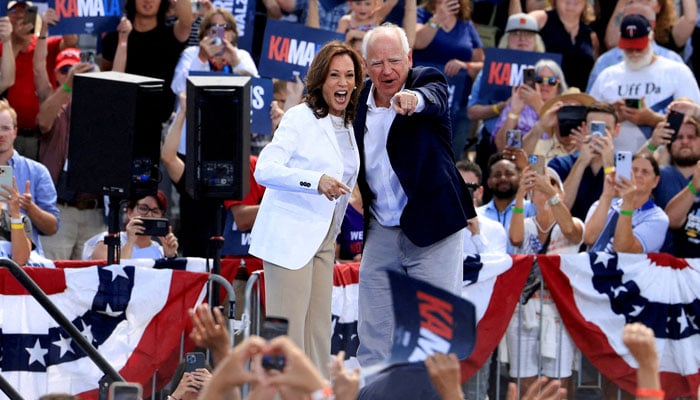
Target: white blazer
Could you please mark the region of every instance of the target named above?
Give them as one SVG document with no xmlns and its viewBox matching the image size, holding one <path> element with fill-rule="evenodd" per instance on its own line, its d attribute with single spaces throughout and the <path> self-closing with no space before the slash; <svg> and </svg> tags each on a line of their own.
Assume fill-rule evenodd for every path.
<svg viewBox="0 0 700 400">
<path fill-rule="evenodd" d="M 344 169 L 343 157 L 354 157 L 356 168 L 348 186 L 353 187 L 357 179 L 359 164 L 359 154 L 352 126 L 348 125 L 354 152 L 350 154 L 341 154 L 330 116 L 317 119 L 305 102 L 288 110 L 283 117 L 272 141 L 260 153 L 254 175 L 258 183 L 266 188 L 252 231 L 249 253 L 264 260 L 292 270 L 299 269 L 308 263 L 318 250 L 330 229 L 335 237 L 338 233 L 351 194 L 345 195 L 332 202 L 318 192 L 319 181 L 323 173 L 342 181 Z M 336 208 L 338 212 L 335 226 L 330 227 Z"/>
</svg>

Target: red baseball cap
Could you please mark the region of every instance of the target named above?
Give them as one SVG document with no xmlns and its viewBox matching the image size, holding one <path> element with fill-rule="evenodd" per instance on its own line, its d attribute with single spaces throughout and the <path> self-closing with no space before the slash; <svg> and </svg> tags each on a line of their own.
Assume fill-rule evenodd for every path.
<svg viewBox="0 0 700 400">
<path fill-rule="evenodd" d="M 55 69 L 57 70 L 67 65 L 72 66 L 80 62 L 82 57 L 80 57 L 81 51 L 76 48 L 66 48 L 59 52 L 56 58 L 56 64 Z"/>
</svg>

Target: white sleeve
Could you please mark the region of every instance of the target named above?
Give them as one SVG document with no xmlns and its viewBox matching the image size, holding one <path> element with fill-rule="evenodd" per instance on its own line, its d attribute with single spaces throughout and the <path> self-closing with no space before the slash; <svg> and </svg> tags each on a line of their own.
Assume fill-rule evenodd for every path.
<svg viewBox="0 0 700 400">
<path fill-rule="evenodd" d="M 249 53 L 245 50 L 240 49 L 236 49 L 239 60 L 239 64 L 233 68 L 233 74 L 247 74 L 254 77 L 259 77 L 258 71 L 253 59 Z"/>
</svg>

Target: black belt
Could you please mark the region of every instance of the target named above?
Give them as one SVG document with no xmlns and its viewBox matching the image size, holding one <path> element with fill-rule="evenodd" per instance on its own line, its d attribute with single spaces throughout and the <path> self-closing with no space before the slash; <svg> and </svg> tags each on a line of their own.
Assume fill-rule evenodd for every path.
<svg viewBox="0 0 700 400">
<path fill-rule="evenodd" d="M 101 199 L 85 199 L 73 201 L 66 201 L 58 198 L 57 203 L 61 205 L 77 208 L 79 210 L 90 210 L 100 208 L 102 208 Z"/>
</svg>

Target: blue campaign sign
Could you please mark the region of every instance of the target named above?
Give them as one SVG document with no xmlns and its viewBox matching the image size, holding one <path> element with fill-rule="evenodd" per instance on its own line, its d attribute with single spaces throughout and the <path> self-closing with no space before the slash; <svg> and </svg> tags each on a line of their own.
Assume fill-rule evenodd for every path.
<svg viewBox="0 0 700 400">
<path fill-rule="evenodd" d="M 273 83 L 271 79 L 265 78 L 252 78 L 251 85 L 251 132 L 261 134 L 268 135 L 272 135 L 272 123 L 270 117 L 270 105 L 273 100 Z"/>
<path fill-rule="evenodd" d="M 56 25 L 51 27 L 51 34 L 96 34 L 114 31 L 119 23 L 124 5 L 124 0 L 49 0 L 49 7 L 54 8 L 59 21 Z"/>
<path fill-rule="evenodd" d="M 511 97 L 511 87 L 522 84 L 523 78 L 523 68 L 532 67 L 541 59 L 551 59 L 561 66 L 561 54 L 555 53 L 540 53 L 515 50 L 492 48 L 486 48 L 484 66 L 482 73 L 481 86 L 479 90 L 483 100 L 482 104 L 488 104 L 492 101 L 500 101 Z"/>
<path fill-rule="evenodd" d="M 256 4 L 256 0 L 216 0 L 212 2 L 214 8 L 222 8 L 231 11 L 235 19 L 239 35 L 238 38 L 238 47 L 253 53 L 252 48 L 254 25 L 254 21 Z"/>
<path fill-rule="evenodd" d="M 273 98 L 273 84 L 271 79 L 253 77 L 251 80 L 251 89 L 250 93 L 251 99 L 251 133 L 267 134 L 271 134 L 272 126 L 269 114 L 269 108 Z M 225 74 L 223 72 L 209 71 L 190 71 L 188 76 L 213 76 Z"/>
<path fill-rule="evenodd" d="M 309 66 L 317 51 L 326 43 L 333 40 L 344 41 L 344 35 L 335 32 L 305 27 L 304 25 L 267 19 L 266 27 L 259 65 L 259 73 L 263 76 L 282 79 L 288 81 L 295 81 L 295 76 L 305 77 Z"/>
<path fill-rule="evenodd" d="M 453 353 L 461 360 L 467 358 L 472 353 L 476 340 L 476 312 L 474 304 L 461 297 L 423 281 L 418 280 L 396 272 L 388 272 L 392 296 L 395 322 L 394 338 L 390 355 L 385 364 L 391 365 L 405 363 L 422 362 L 428 356 L 436 352 L 445 353 Z"/>
<path fill-rule="evenodd" d="M 467 71 L 461 70 L 459 73 L 451 77 L 445 75 L 447 82 L 449 99 L 448 97 L 453 124 L 453 128 L 457 117 L 462 99 L 465 93 L 467 78 Z M 422 66 L 434 67 L 444 73 L 444 65 L 425 63 L 419 64 Z"/>
</svg>

